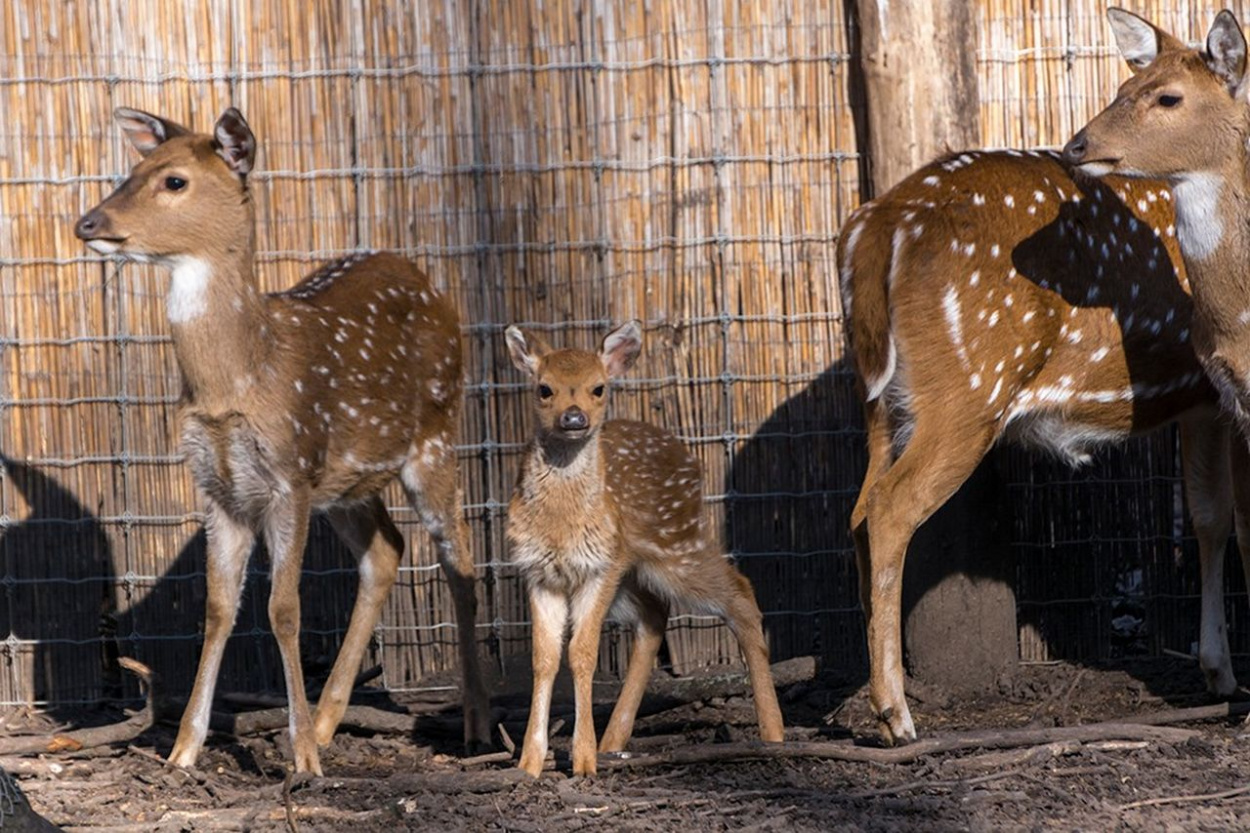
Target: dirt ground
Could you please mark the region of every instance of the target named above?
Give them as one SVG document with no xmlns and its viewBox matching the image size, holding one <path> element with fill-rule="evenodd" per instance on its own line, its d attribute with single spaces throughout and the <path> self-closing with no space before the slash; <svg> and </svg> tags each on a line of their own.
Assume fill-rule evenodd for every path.
<svg viewBox="0 0 1250 833">
<path fill-rule="evenodd" d="M 1250 830 L 1250 731 L 1240 716 L 1176 724 L 1194 732 L 1185 738 L 1076 741 L 928 754 L 905 764 L 801 758 L 648 765 L 616 770 L 606 761 L 595 779 L 570 778 L 567 754 L 572 720 L 556 733 L 554 770 L 533 781 L 502 761 L 464 762 L 453 753 L 458 745 L 455 706 L 385 700 L 378 705 L 424 712 L 411 736 L 343 732 L 323 755 L 325 778 L 284 780 L 284 732 L 242 738 L 213 736 L 195 772 L 176 770 L 159 760 L 172 744 L 174 727 L 158 724 L 132 743 L 69 754 L 0 759 L 0 766 L 16 776 L 34 808 L 69 831 L 328 831 L 461 830 L 506 831 L 645 830 L 717 831 L 896 830 Z M 919 686 L 911 701 L 922 738 L 943 738 L 970 730 L 1071 727 L 1211 703 L 1194 663 L 1167 658 L 1101 668 L 1056 664 L 1021 667 L 991 697 L 957 700 Z M 724 697 L 708 689 L 690 703 L 648 699 L 631 748 L 634 765 L 658 753 L 709 749 L 755 736 L 751 701 L 730 685 Z M 857 682 L 824 672 L 781 690 L 789 740 L 877 746 L 865 691 Z M 519 740 L 527 707 L 524 694 L 497 697 L 496 715 Z M 9 714 L 0 726 L 8 734 L 49 730 L 39 714 Z M 556 715 L 571 712 L 570 701 L 557 698 Z M 602 686 L 602 701 L 611 702 L 612 685 Z"/>
</svg>

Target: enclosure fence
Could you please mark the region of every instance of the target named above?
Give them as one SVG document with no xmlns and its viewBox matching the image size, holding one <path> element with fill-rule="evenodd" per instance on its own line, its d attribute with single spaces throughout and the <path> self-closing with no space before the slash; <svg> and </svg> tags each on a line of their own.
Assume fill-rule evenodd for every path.
<svg viewBox="0 0 1250 833">
<path fill-rule="evenodd" d="M 523 588 L 507 557 L 502 524 L 529 424 L 529 392 L 507 358 L 501 330 L 514 321 L 544 330 L 554 343 L 592 347 L 613 323 L 635 316 L 646 323 L 644 358 L 613 394 L 614 415 L 648 420 L 677 432 L 704 464 L 710 507 L 740 567 L 754 582 L 775 658 L 816 652 L 851 670 L 864 668 L 864 635 L 847 521 L 864 465 L 862 424 L 845 357 L 833 254 L 840 225 L 862 199 L 849 45 L 855 34 L 842 5 L 785 0 L 624 3 L 441 0 L 421 3 L 133 2 L 95 0 L 74 4 L 17 1 L 0 7 L 0 430 L 0 705 L 80 706 L 123 691 L 114 660 L 119 651 L 153 665 L 175 690 L 190 685 L 205 604 L 202 506 L 175 446 L 179 380 L 164 313 L 165 276 L 151 267 L 111 262 L 83 249 L 72 224 L 127 173 L 134 156 L 110 117 L 115 106 L 141 107 L 204 131 L 227 105 L 241 108 L 261 143 L 257 170 L 249 179 L 258 217 L 258 272 L 264 290 L 288 288 L 320 261 L 359 250 L 397 250 L 415 259 L 461 310 L 468 386 L 458 454 L 479 586 L 478 641 L 501 675 L 526 664 L 529 630 Z M 1010 483 L 1023 659 L 1092 658 L 1187 647 L 1197 628 L 1196 561 L 1181 510 L 1175 439 L 1166 432 L 1133 443 L 1079 474 L 1013 451 L 994 457 Z M 1107 101 L 1124 75 L 1098 5 L 1091 2 L 986 3 L 982 3 L 978 52 L 984 145 L 1034 147 L 1059 143 Z M 455 657 L 451 599 L 419 522 L 395 487 L 385 496 L 410 548 L 366 662 L 381 664 L 385 689 L 405 693 L 454 683 Z M 313 673 L 330 662 L 355 598 L 355 562 L 320 520 L 305 558 L 303 654 Z M 256 560 L 222 675 L 224 687 L 281 689 L 280 663 L 268 633 L 266 564 Z M 677 610 L 668 641 L 676 669 L 738 662 L 737 646 L 717 620 Z M 1140 11 L 1179 33 L 1204 32 L 1217 7 L 1175 1 L 1146 4 Z M 616 673 L 627 655 L 629 634 L 610 626 L 602 666 Z M 1245 652 L 1244 593 L 1229 596 L 1236 650 Z"/>
</svg>

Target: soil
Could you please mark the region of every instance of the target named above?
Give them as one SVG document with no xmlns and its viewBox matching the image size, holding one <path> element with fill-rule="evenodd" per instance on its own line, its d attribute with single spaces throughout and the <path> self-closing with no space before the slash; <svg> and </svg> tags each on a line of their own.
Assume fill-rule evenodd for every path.
<svg viewBox="0 0 1250 833">
<path fill-rule="evenodd" d="M 508 831 L 643 830 L 681 831 L 972 830 L 1250 830 L 1250 730 L 1239 717 L 1183 724 L 1197 733 L 1182 741 L 1067 742 L 1032 748 L 931 754 L 905 765 L 804 759 L 734 761 L 602 770 L 596 778 L 571 778 L 567 753 L 572 720 L 554 736 L 555 767 L 535 781 L 503 761 L 470 761 L 457 757 L 456 711 L 450 703 L 445 711 L 421 720 L 413 737 L 341 733 L 323 755 L 324 778 L 285 778 L 286 743 L 283 731 L 250 738 L 212 737 L 195 771 L 177 770 L 159 759 L 172 745 L 174 726 L 158 725 L 130 744 L 66 754 L 0 760 L 18 780 L 34 809 L 69 831 L 349 831 L 443 830 Z M 995 728 L 1073 726 L 1215 702 L 1202 692 L 1202 677 L 1193 662 L 1169 658 L 1098 668 L 1059 663 L 1016 668 L 991 695 L 957 701 L 917 684 L 912 692 L 913 716 L 924 738 Z M 731 688 L 682 705 L 646 701 L 631 747 L 634 756 L 754 738 L 752 702 Z M 781 690 L 789 739 L 878 743 L 865 691 L 857 682 L 824 672 Z M 521 736 L 527 698 L 515 692 L 496 697 L 497 714 L 515 739 Z M 8 733 L 51 730 L 40 714 L 8 714 L 0 725 Z M 384 700 L 380 705 L 429 711 L 433 704 Z M 612 685 L 603 685 L 601 700 L 612 701 Z M 557 698 L 556 714 L 572 710 Z"/>
</svg>

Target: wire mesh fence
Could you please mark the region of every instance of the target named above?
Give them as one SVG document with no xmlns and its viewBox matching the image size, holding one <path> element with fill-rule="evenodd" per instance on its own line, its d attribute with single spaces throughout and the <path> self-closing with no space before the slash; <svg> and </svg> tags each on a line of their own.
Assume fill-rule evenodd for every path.
<svg viewBox="0 0 1250 833">
<path fill-rule="evenodd" d="M 416 259 L 457 304 L 464 322 L 467 398 L 458 453 L 479 581 L 478 639 L 503 673 L 525 662 L 529 633 L 523 590 L 505 555 L 503 515 L 527 433 L 529 399 L 502 346 L 502 328 L 515 321 L 546 329 L 554 342 L 590 346 L 615 322 L 635 316 L 647 323 L 644 359 L 615 393 L 613 413 L 663 424 L 688 442 L 705 466 L 709 508 L 758 594 L 775 657 L 818 652 L 851 669 L 865 666 L 862 626 L 847 520 L 865 461 L 859 410 L 845 363 L 833 251 L 841 223 L 861 198 L 849 48 L 855 29 L 842 4 L 682 2 L 652 4 L 443 0 L 431 3 L 290 4 L 220 0 L 196 5 L 100 0 L 71 5 L 18 0 L 0 11 L 0 460 L 0 703 L 70 707 L 121 691 L 114 656 L 129 653 L 163 671 L 173 689 L 189 686 L 205 603 L 201 505 L 175 447 L 179 379 L 163 310 L 165 276 L 149 266 L 115 264 L 86 252 L 72 234 L 74 220 L 120 180 L 133 160 L 110 115 L 115 106 L 141 107 L 204 131 L 226 105 L 241 107 L 261 142 L 259 170 L 250 178 L 258 215 L 258 273 L 264 290 L 287 288 L 319 261 L 364 248 L 400 251 Z M 1114 453 L 1080 476 L 1013 452 L 995 456 L 1012 486 L 1024 658 L 1105 657 L 1117 650 L 1151 650 L 1196 630 L 1196 580 L 1181 516 L 1174 438 L 1161 434 Z M 1086 2 L 983 3 L 979 56 L 986 146 L 1057 144 L 1107 100 L 1123 75 L 1098 8 Z M 456 662 L 450 599 L 419 521 L 394 488 L 386 499 L 411 548 L 370 652 L 392 692 L 435 686 Z M 331 660 L 355 594 L 355 564 L 319 520 L 305 561 L 303 645 L 308 666 Z M 265 563 L 256 561 L 223 672 L 223 686 L 281 688 L 276 649 L 267 635 Z M 669 639 L 676 667 L 738 662 L 737 647 L 717 621 L 678 610 Z M 1214 13 L 1204 4 L 1170 2 L 1143 11 L 1180 32 L 1198 32 Z M 1157 635 L 1147 644 L 1118 645 L 1112 623 L 1130 599 Z M 620 669 L 629 635 L 610 629 L 602 663 Z"/>
</svg>

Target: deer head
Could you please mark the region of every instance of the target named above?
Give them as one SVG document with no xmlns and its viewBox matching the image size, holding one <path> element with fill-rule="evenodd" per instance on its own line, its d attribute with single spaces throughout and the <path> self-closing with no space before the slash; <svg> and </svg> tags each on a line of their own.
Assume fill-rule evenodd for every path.
<svg viewBox="0 0 1250 833">
<path fill-rule="evenodd" d="M 217 251 L 224 241 L 236 241 L 253 235 L 253 212 L 246 179 L 254 164 L 257 142 L 239 110 L 230 107 L 219 119 L 211 135 L 196 134 L 171 121 L 138 110 L 119 108 L 115 113 L 116 120 L 142 158 L 124 182 L 107 198 L 78 220 L 74 233 L 95 251 L 175 268 L 189 259 L 212 261 L 229 253 Z"/>
<path fill-rule="evenodd" d="M 1134 73 L 1120 88 L 1114 101 L 1069 142 L 1063 151 L 1066 162 L 1095 177 L 1110 173 L 1169 179 L 1173 184 L 1199 173 L 1217 170 L 1229 160 L 1229 148 L 1244 143 L 1250 124 L 1250 110 L 1246 105 L 1246 41 L 1233 14 L 1221 11 L 1209 32 L 1203 53 L 1196 51 L 1136 15 L 1114 8 L 1107 11 L 1119 49 Z"/>
<path fill-rule="evenodd" d="M 508 328 L 505 335 L 512 360 L 517 368 L 531 377 L 535 384 L 536 408 L 540 423 L 539 434 L 545 438 L 561 440 L 581 440 L 592 436 L 603 423 L 608 399 L 608 381 L 620 376 L 634 365 L 641 351 L 642 339 L 641 323 L 635 320 L 618 327 L 605 337 L 598 354 L 576 349 L 554 349 L 538 334 L 525 331 L 514 325 Z"/>
</svg>

